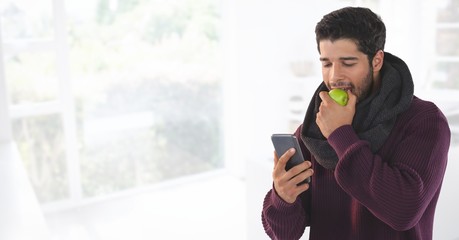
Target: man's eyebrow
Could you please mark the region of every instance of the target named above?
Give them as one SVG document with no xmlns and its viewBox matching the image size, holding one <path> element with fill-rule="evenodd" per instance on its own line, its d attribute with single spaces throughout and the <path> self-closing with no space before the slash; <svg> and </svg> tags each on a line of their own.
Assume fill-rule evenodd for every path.
<svg viewBox="0 0 459 240">
<path fill-rule="evenodd" d="M 356 57 L 340 57 L 340 60 L 358 60 L 358 58 Z"/>
<path fill-rule="evenodd" d="M 338 59 L 342 61 L 351 60 L 358 60 L 358 59 L 357 57 L 353 57 L 349 56 L 350 57 L 341 57 Z M 323 57 L 322 57 L 318 60 L 323 61 L 330 61 L 329 58 Z"/>
</svg>

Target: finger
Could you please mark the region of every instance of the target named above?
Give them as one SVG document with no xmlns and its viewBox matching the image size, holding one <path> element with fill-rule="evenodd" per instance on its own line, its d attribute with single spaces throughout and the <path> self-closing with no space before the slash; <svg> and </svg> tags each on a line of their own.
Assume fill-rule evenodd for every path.
<svg viewBox="0 0 459 240">
<path fill-rule="evenodd" d="M 288 150 L 287 152 L 283 154 L 280 158 L 277 158 L 277 160 L 278 161 L 274 160 L 275 164 L 274 166 L 274 170 L 273 174 L 276 175 L 280 174 L 285 172 L 285 166 L 288 160 L 285 155 L 285 154 L 289 152 Z M 274 159 L 278 156 L 276 152 L 275 154 L 275 158 Z"/>
<path fill-rule="evenodd" d="M 294 184 L 289 190 L 287 195 L 290 200 L 291 198 L 293 203 L 294 202 L 298 196 L 302 193 L 306 191 L 310 188 L 310 184 L 308 183 L 304 183 L 300 185 L 297 185 L 300 183 L 304 181 L 304 179 Z"/>
<path fill-rule="evenodd" d="M 320 96 L 321 100 L 326 102 L 330 98 L 327 91 L 322 91 L 319 93 L 319 98 Z"/>
<path fill-rule="evenodd" d="M 298 185 L 296 189 L 296 194 L 297 196 L 304 192 L 308 190 L 310 186 L 310 184 L 306 183 L 304 184 Z"/>
<path fill-rule="evenodd" d="M 276 178 L 277 175 L 280 174 L 282 169 L 278 167 L 279 163 L 279 158 L 275 150 L 274 153 L 274 161 L 273 174 L 273 178 Z"/>
<path fill-rule="evenodd" d="M 286 164 L 294 154 L 295 154 L 296 150 L 295 148 L 291 148 L 289 149 L 281 156 L 279 160 L 284 167 L 285 167 Z"/>
<path fill-rule="evenodd" d="M 294 177 L 299 174 L 303 172 L 311 167 L 311 163 L 310 161 L 306 161 L 294 167 L 289 170 L 288 173 L 291 178 Z"/>
<path fill-rule="evenodd" d="M 272 151 L 274 152 L 274 158 L 273 156 L 274 162 L 274 168 L 276 166 L 279 160 L 278 156 L 277 155 L 276 151 Z"/>
<path fill-rule="evenodd" d="M 293 182 L 297 185 L 301 183 L 307 179 L 308 178 L 312 176 L 314 172 L 313 171 L 312 169 L 308 169 L 304 171 L 299 174 L 292 179 Z"/>
<path fill-rule="evenodd" d="M 355 106 L 357 102 L 357 96 L 352 93 L 353 92 L 349 90 L 347 91 L 348 95 L 348 101 L 347 105 L 350 106 Z"/>
<path fill-rule="evenodd" d="M 294 155 L 295 151 L 295 149 L 293 148 L 291 148 L 282 155 L 278 160 L 275 166 L 273 174 L 276 175 L 277 175 L 281 173 L 285 173 L 285 167 L 288 160 Z M 277 152 L 276 155 L 277 157 Z"/>
</svg>

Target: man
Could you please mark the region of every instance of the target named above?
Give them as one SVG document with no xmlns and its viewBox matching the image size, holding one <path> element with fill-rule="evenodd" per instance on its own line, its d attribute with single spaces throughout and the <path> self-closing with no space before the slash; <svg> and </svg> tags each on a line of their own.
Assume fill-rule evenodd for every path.
<svg viewBox="0 0 459 240">
<path fill-rule="evenodd" d="M 295 152 L 290 150 L 281 156 L 274 155 L 273 188 L 265 197 L 262 214 L 262 223 L 267 234 L 273 239 L 299 239 L 307 226 L 310 226 L 310 240 L 363 239 L 392 239 L 432 239 L 434 213 L 447 163 L 447 159 L 450 142 L 450 132 L 446 118 L 434 104 L 420 99 L 413 95 L 414 86 L 409 69 L 401 59 L 384 51 L 385 37 L 385 26 L 381 19 L 369 9 L 348 7 L 326 14 L 316 27 L 316 40 L 322 66 L 323 83 L 319 86 L 310 103 L 303 123 L 295 133 L 306 161 L 285 172 L 285 164 Z M 327 91 L 340 87 L 348 92 L 349 100 L 346 106 L 342 106 L 332 100 Z M 299 184 L 308 177 L 312 177 L 310 184 Z"/>
</svg>

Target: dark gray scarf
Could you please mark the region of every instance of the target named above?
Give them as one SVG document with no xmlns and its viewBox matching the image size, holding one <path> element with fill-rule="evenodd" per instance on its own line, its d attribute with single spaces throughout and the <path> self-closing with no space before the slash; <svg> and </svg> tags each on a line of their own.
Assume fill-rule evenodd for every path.
<svg viewBox="0 0 459 240">
<path fill-rule="evenodd" d="M 357 104 L 355 114 L 352 125 L 360 139 L 368 141 L 371 145 L 371 149 L 374 153 L 381 148 L 391 131 L 398 115 L 409 108 L 413 95 L 414 87 L 410 72 L 404 61 L 389 53 L 385 52 L 384 63 L 381 73 L 381 86 L 378 92 L 370 96 Z M 302 139 L 308 149 L 315 158 L 318 163 L 327 169 L 334 169 L 338 161 L 336 153 L 322 134 L 316 123 L 316 117 L 321 101 L 320 97 L 318 96 L 320 91 L 329 91 L 323 82 L 315 92 L 310 103 L 304 119 L 302 133 Z"/>
</svg>

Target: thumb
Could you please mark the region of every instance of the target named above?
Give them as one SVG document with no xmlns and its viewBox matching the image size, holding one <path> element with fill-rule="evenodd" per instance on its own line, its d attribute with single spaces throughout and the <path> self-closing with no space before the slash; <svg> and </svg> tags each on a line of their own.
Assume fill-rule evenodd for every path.
<svg viewBox="0 0 459 240">
<path fill-rule="evenodd" d="M 274 152 L 274 167 L 278 164 L 279 158 L 275 150 Z"/>
</svg>

